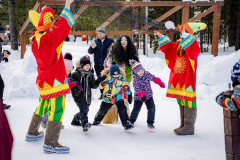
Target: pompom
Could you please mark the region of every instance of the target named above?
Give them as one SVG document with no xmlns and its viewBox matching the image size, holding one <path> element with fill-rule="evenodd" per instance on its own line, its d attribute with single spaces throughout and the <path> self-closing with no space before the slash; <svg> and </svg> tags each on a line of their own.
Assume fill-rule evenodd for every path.
<svg viewBox="0 0 240 160">
<path fill-rule="evenodd" d="M 64 59 L 72 60 L 72 55 L 70 53 L 66 53 L 64 56 Z"/>
<path fill-rule="evenodd" d="M 112 64 L 113 65 L 117 64 L 116 61 L 112 61 L 111 65 Z"/>
<path fill-rule="evenodd" d="M 84 55 L 89 59 L 90 61 L 90 57 L 88 55 Z"/>
<path fill-rule="evenodd" d="M 130 64 L 132 65 L 137 62 L 135 60 L 131 60 Z"/>
</svg>

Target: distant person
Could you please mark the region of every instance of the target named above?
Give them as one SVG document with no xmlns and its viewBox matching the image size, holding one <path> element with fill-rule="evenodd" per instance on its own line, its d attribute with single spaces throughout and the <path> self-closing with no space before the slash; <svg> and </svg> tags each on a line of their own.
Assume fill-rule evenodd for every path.
<svg viewBox="0 0 240 160">
<path fill-rule="evenodd" d="M 2 51 L 2 45 L 0 42 L 0 64 L 2 60 L 7 59 L 9 55 L 8 52 L 10 53 L 10 52 L 6 50 L 3 52 Z M 3 102 L 3 96 L 4 86 L 4 82 L 1 76 L 1 73 L 0 76 L 0 100 L 1 98 Z M 5 34 L 5 29 L 1 24 L 0 22 L 0 39 L 4 39 L 3 38 Z M 3 104 L 3 108 L 6 109 L 10 108 L 12 106 L 5 104 Z"/>
<path fill-rule="evenodd" d="M 106 58 L 109 51 L 109 48 L 114 42 L 115 41 L 107 37 L 106 32 L 106 30 L 102 27 L 101 27 L 97 30 L 98 38 L 99 39 L 94 40 L 91 45 L 89 49 L 88 48 L 88 53 L 90 54 L 94 54 L 94 63 L 95 63 L 94 67 L 97 77 L 99 77 L 101 72 L 104 68 L 104 61 Z M 100 98 L 98 99 L 102 99 L 102 90 L 100 90 L 101 92 Z"/>
</svg>

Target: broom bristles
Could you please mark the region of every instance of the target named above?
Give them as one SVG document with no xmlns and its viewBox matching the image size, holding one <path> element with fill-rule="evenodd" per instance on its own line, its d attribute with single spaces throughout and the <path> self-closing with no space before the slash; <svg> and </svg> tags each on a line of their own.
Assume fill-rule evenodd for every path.
<svg viewBox="0 0 240 160">
<path fill-rule="evenodd" d="M 118 121 L 118 109 L 116 105 L 113 105 L 109 110 L 105 116 L 103 120 L 103 123 L 106 124 L 111 124 L 119 122 Z"/>
</svg>

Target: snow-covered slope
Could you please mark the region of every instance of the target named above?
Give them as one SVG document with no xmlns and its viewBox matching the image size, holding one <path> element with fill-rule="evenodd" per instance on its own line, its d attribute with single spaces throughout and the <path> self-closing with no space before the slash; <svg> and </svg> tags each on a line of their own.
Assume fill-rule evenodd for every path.
<svg viewBox="0 0 240 160">
<path fill-rule="evenodd" d="M 38 100 L 39 94 L 35 84 L 37 73 L 37 68 L 36 61 L 30 50 L 28 46 L 25 59 L 19 60 L 20 52 L 12 52 L 8 63 L 0 63 L 0 73 L 4 80 L 6 88 L 4 94 L 5 102 L 12 105 L 10 109 L 5 111 L 9 120 L 14 137 L 13 160 L 34 159 L 60 159 L 66 159 L 70 160 L 83 159 L 91 160 L 112 159 L 143 160 L 147 159 L 158 160 L 224 160 L 225 156 L 222 109 L 215 102 L 215 97 L 220 91 L 227 90 L 230 79 L 230 72 L 234 64 L 240 57 L 240 51 L 231 54 L 214 57 L 208 54 L 201 54 L 198 59 L 197 86 L 198 108 L 198 115 L 196 125 L 196 134 L 192 136 L 178 136 L 173 133 L 173 129 L 179 126 L 179 110 L 175 99 L 166 98 L 166 89 L 162 89 L 158 86 L 152 83 L 156 108 L 155 130 L 149 130 L 146 125 L 147 111 L 144 104 L 136 123 L 135 128 L 127 132 L 123 128 L 120 122 L 112 125 L 107 125 L 103 124 L 97 127 L 93 126 L 87 133 L 83 133 L 81 127 L 70 126 L 73 115 L 79 110 L 69 94 L 66 99 L 66 110 L 63 122 L 65 126 L 61 133 L 60 140 L 61 144 L 70 146 L 70 154 L 66 155 L 50 155 L 44 154 L 42 150 L 43 140 L 29 143 L 24 140 L 31 118 L 33 112 L 38 105 Z M 170 72 L 166 65 L 162 53 L 159 52 L 155 55 L 150 53 L 150 58 L 140 55 L 140 60 L 144 68 L 160 78 L 167 84 Z M 75 43 L 69 42 L 64 44 L 63 50 L 63 54 L 68 52 L 72 53 L 74 63 L 86 54 L 89 46 L 79 40 Z M 89 120 L 91 123 L 102 101 L 96 100 L 99 95 L 99 90 L 93 90 L 93 101 L 90 107 Z M 3 46 L 3 49 L 9 49 L 9 46 Z M 92 61 L 94 57 L 90 56 Z M 131 105 L 130 110 L 132 109 L 133 105 Z"/>
</svg>

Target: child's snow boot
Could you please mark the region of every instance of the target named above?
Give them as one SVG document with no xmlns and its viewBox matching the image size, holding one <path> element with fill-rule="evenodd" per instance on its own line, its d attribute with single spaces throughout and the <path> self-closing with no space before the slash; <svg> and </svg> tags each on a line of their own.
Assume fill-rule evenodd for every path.
<svg viewBox="0 0 240 160">
<path fill-rule="evenodd" d="M 28 141 L 32 141 L 39 140 L 44 137 L 44 134 L 41 130 L 40 132 L 38 131 L 40 126 L 41 120 L 42 122 L 42 117 L 41 117 L 38 115 L 34 113 L 29 127 L 25 140 Z"/>
<path fill-rule="evenodd" d="M 153 124 L 149 124 L 146 126 L 150 129 L 155 129 L 155 126 Z"/>
<path fill-rule="evenodd" d="M 179 106 L 180 110 L 180 121 L 181 119 L 180 126 L 178 128 L 174 129 L 174 132 L 179 129 L 183 127 L 184 125 L 184 106 Z"/>
<path fill-rule="evenodd" d="M 3 107 L 4 109 L 8 109 L 12 106 L 10 105 L 8 105 L 3 103 Z"/>
<path fill-rule="evenodd" d="M 129 130 L 135 127 L 128 121 L 126 125 L 124 127 L 125 130 Z"/>
<path fill-rule="evenodd" d="M 52 121 L 48 121 L 46 132 L 44 144 L 43 149 L 45 153 L 49 153 L 49 154 L 53 153 L 60 154 L 65 154 L 69 153 L 70 150 L 69 147 L 63 146 L 62 145 L 58 143 L 59 138 L 62 125 L 62 122 Z"/>
<path fill-rule="evenodd" d="M 83 128 L 83 132 L 87 132 L 88 130 L 91 126 L 91 124 L 87 122 L 84 122 L 82 126 Z"/>
<path fill-rule="evenodd" d="M 184 126 L 181 128 L 175 131 L 176 134 L 179 135 L 193 135 L 194 133 L 194 129 L 195 129 L 194 127 L 196 119 L 197 113 L 197 108 L 189 108 L 185 107 L 184 110 Z"/>
<path fill-rule="evenodd" d="M 100 122 L 99 121 L 95 121 L 91 124 L 96 126 L 100 124 Z"/>
<path fill-rule="evenodd" d="M 71 125 L 78 126 L 82 126 L 82 125 L 79 120 L 76 119 L 74 115 L 73 121 L 72 119 Z"/>
</svg>

